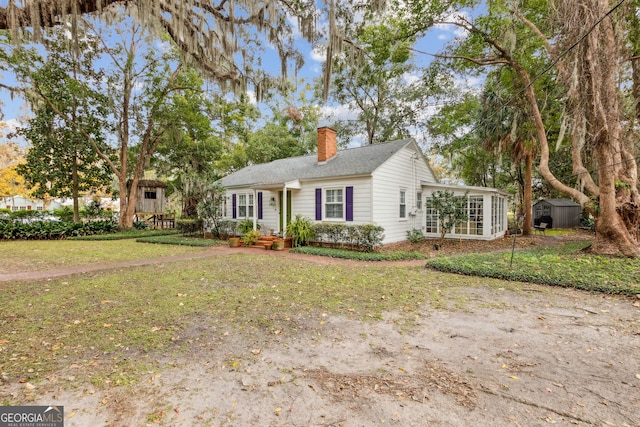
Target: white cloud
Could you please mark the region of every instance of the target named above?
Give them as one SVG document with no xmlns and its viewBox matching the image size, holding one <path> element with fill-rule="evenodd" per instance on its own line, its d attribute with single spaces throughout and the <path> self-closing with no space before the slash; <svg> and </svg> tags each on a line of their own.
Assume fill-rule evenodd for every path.
<svg viewBox="0 0 640 427">
<path fill-rule="evenodd" d="M 328 124 L 327 121 L 331 121 L 335 119 L 344 120 L 357 120 L 357 114 L 354 110 L 350 109 L 348 105 L 344 104 L 338 105 L 323 105 L 320 109 L 320 113 L 321 117 L 325 118 L 324 123 L 321 118 L 319 126 L 323 126 Z"/>
<path fill-rule="evenodd" d="M 404 73 L 402 76 L 402 80 L 408 85 L 410 85 L 419 81 L 420 79 L 420 77 L 418 75 L 409 73 Z"/>
<path fill-rule="evenodd" d="M 297 38 L 302 38 L 302 34 L 300 30 L 299 25 L 298 18 L 294 16 L 288 14 L 287 17 L 287 21 L 291 29 L 294 38 L 299 39 Z"/>
<path fill-rule="evenodd" d="M 436 24 L 434 27 L 440 30 L 445 33 L 438 36 L 439 39 L 444 40 L 450 38 L 463 38 L 467 36 L 467 31 L 461 27 L 453 24 Z M 471 20 L 470 16 L 465 12 L 454 12 L 454 13 L 444 18 L 443 21 L 451 22 L 455 22 L 460 19 Z"/>
<path fill-rule="evenodd" d="M 172 48 L 171 44 L 167 42 L 163 41 L 158 41 L 154 42 L 155 49 L 157 50 L 164 53 L 170 52 Z"/>
<path fill-rule="evenodd" d="M 250 104 L 255 105 L 257 104 L 257 99 L 255 91 L 251 90 L 247 90 L 247 95 Z"/>
<path fill-rule="evenodd" d="M 10 133 L 15 132 L 18 127 L 22 127 L 25 125 L 16 119 L 10 119 L 3 122 L 5 126 L 4 129 L 6 133 Z"/>
<path fill-rule="evenodd" d="M 322 63 L 325 62 L 326 58 L 326 48 L 325 46 L 321 46 L 317 45 L 319 46 L 314 46 L 311 50 L 309 54 L 311 59 L 314 61 Z"/>
</svg>

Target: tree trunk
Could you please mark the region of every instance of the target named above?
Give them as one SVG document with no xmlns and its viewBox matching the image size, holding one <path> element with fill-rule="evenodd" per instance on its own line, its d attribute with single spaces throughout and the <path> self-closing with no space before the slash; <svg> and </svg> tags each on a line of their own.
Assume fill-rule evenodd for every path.
<svg viewBox="0 0 640 427">
<path fill-rule="evenodd" d="M 73 212 L 73 222 L 77 223 L 80 222 L 79 209 L 79 181 L 77 163 L 78 159 L 74 154 L 72 164 L 72 190 Z"/>
<path fill-rule="evenodd" d="M 640 248 L 638 247 L 637 234 L 630 231 L 624 219 L 620 214 L 619 199 L 628 200 L 629 192 L 623 187 L 616 189 L 617 166 L 611 162 L 617 156 L 612 152 L 613 148 L 609 145 L 602 145 L 597 147 L 596 152 L 597 161 L 599 166 L 599 185 L 600 191 L 597 208 L 596 227 L 596 236 L 590 251 L 598 254 L 609 255 L 623 255 L 629 257 L 640 257 Z"/>
<path fill-rule="evenodd" d="M 523 229 L 523 235 L 528 236 L 532 234 L 532 182 L 533 160 L 533 156 L 530 154 L 526 154 L 525 159 L 525 167 L 523 203 L 524 218 Z"/>
</svg>

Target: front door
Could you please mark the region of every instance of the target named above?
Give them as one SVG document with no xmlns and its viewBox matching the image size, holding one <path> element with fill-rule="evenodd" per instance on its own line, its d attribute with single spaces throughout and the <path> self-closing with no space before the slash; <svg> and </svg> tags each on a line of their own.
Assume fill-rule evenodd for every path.
<svg viewBox="0 0 640 427">
<path fill-rule="evenodd" d="M 280 232 L 282 232 L 284 227 L 283 220 L 283 215 L 284 211 L 283 206 L 283 191 L 279 191 L 279 198 L 280 226 Z M 290 189 L 287 192 L 287 200 L 286 219 L 286 223 L 289 224 L 291 223 L 291 206 L 292 206 L 291 202 L 292 198 Z"/>
</svg>

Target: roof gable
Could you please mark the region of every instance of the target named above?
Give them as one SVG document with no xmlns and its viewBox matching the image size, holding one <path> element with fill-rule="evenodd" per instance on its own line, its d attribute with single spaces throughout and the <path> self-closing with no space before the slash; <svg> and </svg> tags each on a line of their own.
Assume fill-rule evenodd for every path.
<svg viewBox="0 0 640 427">
<path fill-rule="evenodd" d="M 226 187 L 282 185 L 287 182 L 295 180 L 311 180 L 360 175 L 369 175 L 390 158 L 405 147 L 415 143 L 412 138 L 394 141 L 338 151 L 336 155 L 325 162 L 319 163 L 316 154 L 282 159 L 277 160 L 267 163 L 252 165 L 246 167 L 223 178 L 217 182 Z"/>
</svg>

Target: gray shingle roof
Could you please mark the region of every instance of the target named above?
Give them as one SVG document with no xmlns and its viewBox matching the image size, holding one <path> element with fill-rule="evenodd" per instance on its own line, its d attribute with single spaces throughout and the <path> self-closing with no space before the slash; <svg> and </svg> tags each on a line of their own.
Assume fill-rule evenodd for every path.
<svg viewBox="0 0 640 427">
<path fill-rule="evenodd" d="M 336 155 L 323 164 L 318 163 L 316 154 L 276 160 L 272 162 L 248 166 L 217 181 L 225 187 L 282 185 L 286 182 L 296 180 L 321 179 L 326 178 L 370 174 L 392 156 L 413 141 L 412 138 L 394 141 L 338 151 Z"/>
<path fill-rule="evenodd" d="M 558 207 L 580 207 L 580 205 L 574 201 L 570 199 L 566 199 L 564 198 L 562 199 L 544 199 L 537 202 L 533 205 L 543 202 L 545 202 L 553 206 Z"/>
</svg>

